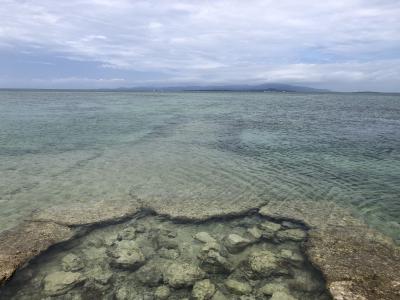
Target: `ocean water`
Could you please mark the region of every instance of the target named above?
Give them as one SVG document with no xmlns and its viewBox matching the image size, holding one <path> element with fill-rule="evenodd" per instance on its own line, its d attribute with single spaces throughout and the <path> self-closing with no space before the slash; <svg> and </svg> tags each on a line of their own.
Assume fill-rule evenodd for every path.
<svg viewBox="0 0 400 300">
<path fill-rule="evenodd" d="M 271 199 L 299 201 L 303 200 L 333 201 L 349 209 L 372 226 L 400 242 L 400 96 L 384 94 L 334 94 L 258 93 L 199 92 L 164 93 L 26 91 L 0 91 L 0 231 L 18 224 L 34 210 L 59 204 L 97 200 L 120 200 L 138 197 L 150 201 L 192 201 L 198 203 L 224 202 L 236 205 L 245 201 L 258 205 Z"/>
</svg>

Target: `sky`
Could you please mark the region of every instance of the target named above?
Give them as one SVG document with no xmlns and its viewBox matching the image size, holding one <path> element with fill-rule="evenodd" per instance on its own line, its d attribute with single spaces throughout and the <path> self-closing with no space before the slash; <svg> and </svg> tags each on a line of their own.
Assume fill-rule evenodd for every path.
<svg viewBox="0 0 400 300">
<path fill-rule="evenodd" d="M 0 0 L 0 88 L 114 88 L 119 87 L 238 84 L 285 83 L 342 91 L 368 91 L 400 92 L 400 0 L 394 0 L 245 0 L 182 1 L 174 0 L 143 1 L 125 0 Z"/>
</svg>

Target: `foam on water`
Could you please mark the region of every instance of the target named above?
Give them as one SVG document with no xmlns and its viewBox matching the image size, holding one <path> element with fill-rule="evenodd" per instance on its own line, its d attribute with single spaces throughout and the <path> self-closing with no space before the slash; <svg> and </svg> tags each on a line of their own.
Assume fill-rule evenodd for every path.
<svg viewBox="0 0 400 300">
<path fill-rule="evenodd" d="M 62 203 L 139 198 L 149 201 L 168 201 L 174 204 L 195 202 L 207 209 L 210 203 L 225 202 L 233 206 L 246 202 L 256 206 L 271 199 L 299 201 L 304 200 L 333 201 L 350 208 L 370 224 L 396 239 L 400 239 L 400 149 L 400 97 L 396 95 L 338 94 L 223 93 L 150 93 L 0 92 L 0 231 L 20 222 L 33 210 Z"/>
</svg>

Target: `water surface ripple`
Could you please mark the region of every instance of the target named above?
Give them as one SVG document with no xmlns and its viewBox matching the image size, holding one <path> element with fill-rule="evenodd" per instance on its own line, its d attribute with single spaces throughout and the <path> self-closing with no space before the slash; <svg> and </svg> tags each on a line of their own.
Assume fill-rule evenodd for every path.
<svg viewBox="0 0 400 300">
<path fill-rule="evenodd" d="M 205 204 L 224 201 L 235 205 L 244 201 L 250 201 L 257 205 L 271 199 L 299 201 L 303 200 L 334 201 L 351 209 L 370 224 L 400 241 L 400 95 L 362 94 L 207 93 L 152 93 L 1 91 L 0 97 L 0 231 L 19 222 L 33 210 L 63 203 L 93 200 L 116 200 L 137 197 L 153 201 L 192 201 Z"/>
</svg>

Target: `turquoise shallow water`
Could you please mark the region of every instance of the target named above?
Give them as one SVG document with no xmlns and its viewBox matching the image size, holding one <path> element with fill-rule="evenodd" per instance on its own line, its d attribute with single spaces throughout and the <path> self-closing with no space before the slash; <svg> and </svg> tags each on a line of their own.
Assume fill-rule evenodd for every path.
<svg viewBox="0 0 400 300">
<path fill-rule="evenodd" d="M 174 93 L 53 92 L 1 91 L 0 97 L 0 231 L 17 224 L 33 210 L 51 206 L 55 204 L 102 199 L 115 200 L 137 197 L 153 200 L 195 201 L 206 204 L 210 201 L 226 201 L 234 205 L 243 201 L 265 202 L 271 199 L 294 200 L 311 199 L 317 201 L 334 201 L 352 210 L 370 224 L 396 239 L 400 240 L 400 96 L 375 94 L 293 94 L 271 93 Z"/>
</svg>

